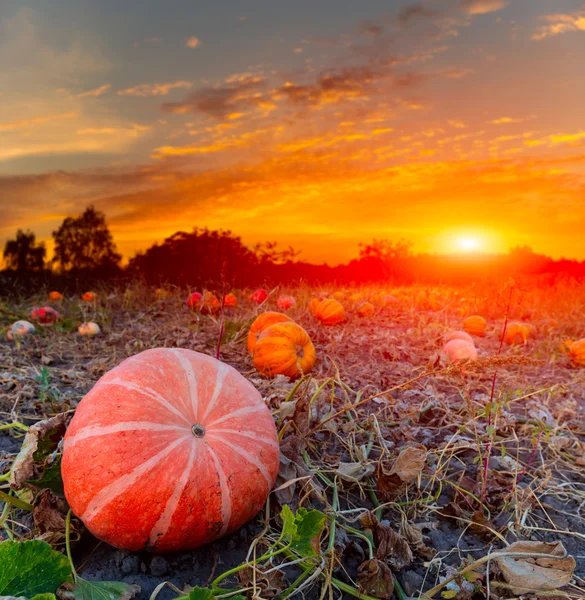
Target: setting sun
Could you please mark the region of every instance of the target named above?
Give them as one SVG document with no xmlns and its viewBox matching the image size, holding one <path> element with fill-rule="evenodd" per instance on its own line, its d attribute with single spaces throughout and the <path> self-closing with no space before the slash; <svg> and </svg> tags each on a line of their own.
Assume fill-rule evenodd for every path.
<svg viewBox="0 0 585 600">
<path fill-rule="evenodd" d="M 473 252 L 481 250 L 481 243 L 479 239 L 472 237 L 464 237 L 457 240 L 457 246 L 459 251 L 464 252 Z"/>
</svg>

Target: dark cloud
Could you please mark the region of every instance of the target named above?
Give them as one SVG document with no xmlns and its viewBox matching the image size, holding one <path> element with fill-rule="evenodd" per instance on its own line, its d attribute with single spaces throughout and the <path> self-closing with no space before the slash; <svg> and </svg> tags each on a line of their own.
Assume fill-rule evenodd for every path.
<svg viewBox="0 0 585 600">
<path fill-rule="evenodd" d="M 418 2 L 404 7 L 398 12 L 397 19 L 400 23 L 405 24 L 421 19 L 431 18 L 437 16 L 438 12 L 435 10 L 429 8 L 422 3 Z"/>
<path fill-rule="evenodd" d="M 265 88 L 266 80 L 261 77 L 242 77 L 234 81 L 229 81 L 217 86 L 202 88 L 188 94 L 183 101 L 179 102 L 161 104 L 162 112 L 173 113 L 203 113 L 218 119 L 222 119 L 235 112 L 240 112 L 256 105 L 261 101 L 256 93 Z"/>
<path fill-rule="evenodd" d="M 357 31 L 359 35 L 363 35 L 371 37 L 375 37 L 380 36 L 383 32 L 383 27 L 375 23 L 369 22 L 371 21 L 367 21 L 360 24 Z"/>
</svg>

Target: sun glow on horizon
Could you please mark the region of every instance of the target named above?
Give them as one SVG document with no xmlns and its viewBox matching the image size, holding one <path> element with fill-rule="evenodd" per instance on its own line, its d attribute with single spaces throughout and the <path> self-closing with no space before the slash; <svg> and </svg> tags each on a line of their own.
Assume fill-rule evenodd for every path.
<svg viewBox="0 0 585 600">
<path fill-rule="evenodd" d="M 456 245 L 459 252 L 468 252 L 466 253 L 476 252 L 480 251 L 482 247 L 482 241 L 476 237 L 461 237 L 456 240 Z"/>
</svg>

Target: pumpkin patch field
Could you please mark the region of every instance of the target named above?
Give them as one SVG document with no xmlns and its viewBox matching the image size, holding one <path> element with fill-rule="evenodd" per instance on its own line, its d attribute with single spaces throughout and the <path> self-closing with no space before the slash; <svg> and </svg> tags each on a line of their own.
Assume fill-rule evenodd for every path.
<svg viewBox="0 0 585 600">
<path fill-rule="evenodd" d="M 87 600 L 255 598 L 364 599 L 584 598 L 585 572 L 585 285 L 568 280 L 545 285 L 530 281 L 468 287 L 308 287 L 208 290 L 152 288 L 136 284 L 73 295 L 59 290 L 41 290 L 36 297 L 3 298 L 0 302 L 0 596 L 45 600 Z M 44 306 L 49 296 L 59 309 Z"/>
</svg>

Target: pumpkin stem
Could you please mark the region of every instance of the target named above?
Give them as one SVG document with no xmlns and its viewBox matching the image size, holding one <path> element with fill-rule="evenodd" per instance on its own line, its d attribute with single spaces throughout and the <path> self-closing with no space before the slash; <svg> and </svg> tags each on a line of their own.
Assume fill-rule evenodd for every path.
<svg viewBox="0 0 585 600">
<path fill-rule="evenodd" d="M 200 424 L 194 424 L 191 429 L 192 432 L 195 437 L 199 438 L 203 438 L 205 435 L 205 428 Z"/>
</svg>

